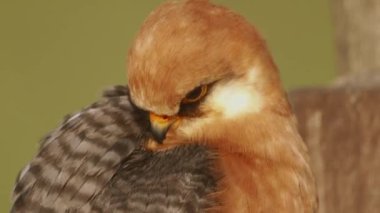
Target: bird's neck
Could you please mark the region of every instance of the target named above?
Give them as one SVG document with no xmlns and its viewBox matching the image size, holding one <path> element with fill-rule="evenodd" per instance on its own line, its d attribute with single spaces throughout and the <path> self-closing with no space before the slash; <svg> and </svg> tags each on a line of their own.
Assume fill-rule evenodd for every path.
<svg viewBox="0 0 380 213">
<path fill-rule="evenodd" d="M 227 211 L 225 212 L 290 212 L 294 213 L 301 212 L 312 212 L 315 199 L 315 195 L 314 180 L 308 164 L 306 149 L 300 137 L 297 132 L 295 123 L 293 119 L 282 116 L 269 116 L 267 121 L 260 119 L 252 119 L 250 125 L 245 125 L 245 134 L 239 134 L 238 138 L 225 138 L 232 141 L 223 141 L 224 144 L 228 144 L 237 147 L 231 147 L 225 146 L 218 149 L 220 157 L 217 166 L 225 178 L 221 182 L 221 188 L 225 188 L 220 194 L 220 201 Z M 266 122 L 271 122 L 269 126 Z M 237 208 L 242 211 L 236 211 Z M 262 121 L 257 123 L 254 121 Z"/>
</svg>

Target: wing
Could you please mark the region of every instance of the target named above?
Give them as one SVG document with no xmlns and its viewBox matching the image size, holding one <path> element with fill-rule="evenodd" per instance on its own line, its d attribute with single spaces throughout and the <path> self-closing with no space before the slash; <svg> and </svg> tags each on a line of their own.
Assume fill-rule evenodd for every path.
<svg viewBox="0 0 380 213">
<path fill-rule="evenodd" d="M 36 157 L 21 171 L 14 190 L 12 212 L 199 212 L 217 204 L 208 195 L 215 191 L 218 177 L 212 170 L 214 155 L 204 147 L 193 145 L 189 145 L 162 152 L 151 152 L 144 149 L 144 144 L 149 134 L 149 125 L 146 113 L 133 106 L 129 99 L 127 87 L 118 86 L 106 92 L 103 98 L 99 101 L 64 121 L 61 126 L 45 138 Z"/>
<path fill-rule="evenodd" d="M 215 155 L 204 147 L 196 145 L 187 145 L 162 152 L 148 153 L 143 150 L 139 150 L 133 153 L 122 166 L 110 183 L 110 187 L 106 188 L 107 192 L 101 199 L 111 201 L 107 204 L 113 212 L 140 212 L 175 213 L 185 213 L 203 212 L 209 208 L 217 206 L 217 202 L 210 195 L 216 191 L 218 176 L 213 170 Z"/>
<path fill-rule="evenodd" d="M 12 212 L 42 212 L 49 211 L 58 212 L 64 209 L 79 209 L 90 212 L 89 202 L 100 193 L 118 170 L 122 161 L 127 158 L 144 139 L 148 124 L 144 113 L 136 109 L 131 103 L 128 96 L 128 91 L 125 87 L 117 86 L 111 90 L 107 91 L 102 99 L 89 107 L 65 120 L 60 127 L 47 136 L 43 141 L 36 157 L 20 173 L 14 189 Z"/>
</svg>

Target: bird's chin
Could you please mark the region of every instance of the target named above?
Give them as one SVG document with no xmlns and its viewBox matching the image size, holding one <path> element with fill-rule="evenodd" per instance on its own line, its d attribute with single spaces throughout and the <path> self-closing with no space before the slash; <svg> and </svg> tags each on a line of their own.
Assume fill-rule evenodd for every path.
<svg viewBox="0 0 380 213">
<path fill-rule="evenodd" d="M 186 143 L 202 143 L 204 139 L 204 132 L 207 131 L 207 130 L 206 126 L 199 124 L 200 125 L 196 125 L 192 122 L 188 122 L 190 123 L 184 123 L 173 131 L 175 137 L 179 138 Z"/>
<path fill-rule="evenodd" d="M 188 143 L 189 138 L 187 136 L 182 130 L 182 128 L 178 127 L 174 128 L 170 128 L 166 136 L 166 139 L 162 142 L 164 143 L 168 143 L 174 140 L 175 140 L 180 143 Z"/>
<path fill-rule="evenodd" d="M 175 148 L 176 147 L 187 144 L 194 144 L 186 137 L 184 137 L 184 135 L 178 133 L 178 131 L 173 130 L 169 130 L 164 140 L 160 142 L 157 141 L 152 138 L 148 140 L 145 146 L 146 149 L 153 151 L 163 151 Z"/>
<path fill-rule="evenodd" d="M 167 133 L 166 138 L 163 142 L 163 145 L 171 143 L 175 140 L 175 143 L 184 144 L 205 144 L 212 139 L 208 133 L 213 132 L 210 128 L 214 127 L 217 120 L 203 117 L 195 118 L 188 119 L 184 118 L 180 119 L 180 122 L 177 122 L 171 126 Z"/>
</svg>

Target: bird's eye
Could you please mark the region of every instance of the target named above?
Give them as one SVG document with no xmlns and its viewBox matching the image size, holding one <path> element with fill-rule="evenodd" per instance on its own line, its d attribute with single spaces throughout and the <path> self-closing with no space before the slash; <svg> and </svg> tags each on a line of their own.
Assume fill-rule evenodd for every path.
<svg viewBox="0 0 380 213">
<path fill-rule="evenodd" d="M 186 97 L 181 101 L 186 104 L 189 103 L 194 103 L 200 100 L 206 95 L 208 90 L 208 86 L 207 85 L 203 85 L 196 88 L 187 94 Z"/>
</svg>

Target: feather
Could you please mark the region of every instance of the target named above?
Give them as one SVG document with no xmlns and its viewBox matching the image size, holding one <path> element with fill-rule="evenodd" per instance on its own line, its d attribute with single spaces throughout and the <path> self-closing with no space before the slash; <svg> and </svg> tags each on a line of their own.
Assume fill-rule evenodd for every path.
<svg viewBox="0 0 380 213">
<path fill-rule="evenodd" d="M 155 153 L 144 149 L 144 144 L 148 137 L 148 123 L 145 112 L 139 110 L 130 102 L 127 87 L 118 86 L 105 92 L 102 99 L 65 120 L 58 128 L 49 134 L 42 143 L 37 155 L 25 168 L 18 177 L 14 191 L 12 212 L 41 212 L 45 211 L 56 212 L 90 212 L 94 211 L 103 212 L 194 212 L 198 212 L 212 204 L 207 198 L 207 194 L 215 190 L 216 184 L 215 177 L 210 170 L 213 159 L 212 154 L 204 148 L 199 146 L 187 146 L 165 152 Z"/>
</svg>

